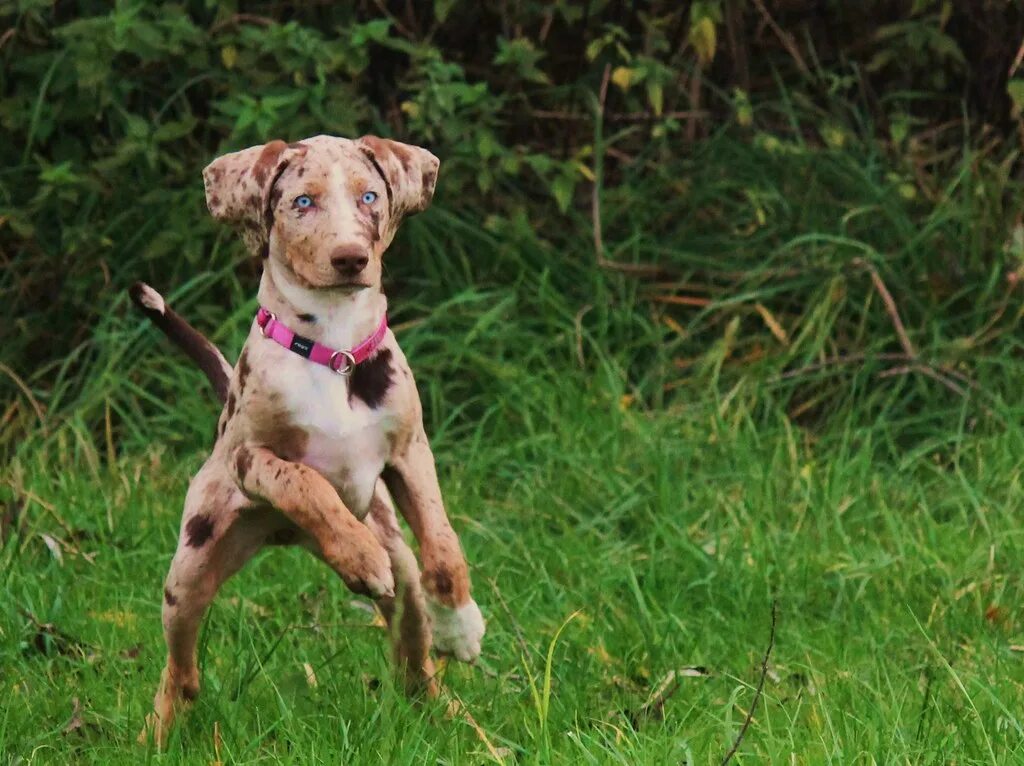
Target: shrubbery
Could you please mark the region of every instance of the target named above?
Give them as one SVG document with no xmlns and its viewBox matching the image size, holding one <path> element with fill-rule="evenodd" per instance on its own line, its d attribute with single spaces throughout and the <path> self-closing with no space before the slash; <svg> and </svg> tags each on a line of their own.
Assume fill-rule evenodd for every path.
<svg viewBox="0 0 1024 766">
<path fill-rule="evenodd" d="M 255 273 L 236 244 L 204 212 L 199 171 L 217 153 L 278 137 L 375 132 L 427 145 L 444 160 L 437 205 L 459 220 L 473 220 L 499 244 L 498 252 L 476 259 L 468 269 L 483 281 L 515 280 L 522 261 L 552 270 L 565 290 L 580 284 L 577 269 L 593 269 L 591 189 L 603 188 L 605 259 L 645 262 L 636 274 L 717 284 L 765 283 L 758 266 L 732 254 L 721 272 L 685 257 L 705 233 L 756 224 L 774 204 L 751 176 L 731 184 L 718 178 L 723 196 L 712 202 L 692 190 L 702 162 L 700 138 L 725 132 L 763 150 L 769 162 L 806 164 L 808 147 L 829 151 L 875 137 L 891 152 L 879 177 L 888 191 L 908 199 L 944 195 L 931 174 L 955 164 L 964 135 L 992 136 L 1015 127 L 1017 82 L 1008 83 L 1024 18 L 1012 2 L 953 3 L 946 0 L 857 3 L 780 1 L 482 3 L 460 0 L 432 2 L 285 3 L 57 2 L 3 2 L 0 209 L 0 296 L 6 315 L 0 334 L 11 375 L 0 376 L 3 399 L 17 398 L 5 425 L 10 435 L 34 424 L 36 415 L 19 388 L 29 388 L 39 409 L 73 401 L 86 360 L 98 353 L 97 326 L 123 303 L 123 286 L 142 277 L 165 289 L 199 281 L 209 321 L 225 317 L 237 276 L 251 284 Z M 955 281 L 974 274 L 987 297 L 1002 265 L 949 253 Z M 786 304 L 767 306 L 768 317 L 793 312 L 831 277 L 805 278 Z M 390 265 L 398 285 L 430 271 L 419 249 Z M 1006 230 L 985 232 L 979 249 L 994 253 Z M 919 318 L 937 305 L 924 297 L 912 309 Z M 510 267 L 501 247 L 519 248 L 518 266 Z M 722 148 L 708 167 L 727 172 Z M 567 271 L 549 259 L 553 253 L 574 261 Z M 682 198 L 685 226 L 677 207 L 659 201 Z M 1017 161 L 1010 157 L 1000 176 L 1006 179 Z M 459 239 L 448 224 L 439 240 Z M 542 255 L 521 255 L 537 246 L 551 248 Z M 657 242 L 634 246 L 644 234 Z"/>
</svg>

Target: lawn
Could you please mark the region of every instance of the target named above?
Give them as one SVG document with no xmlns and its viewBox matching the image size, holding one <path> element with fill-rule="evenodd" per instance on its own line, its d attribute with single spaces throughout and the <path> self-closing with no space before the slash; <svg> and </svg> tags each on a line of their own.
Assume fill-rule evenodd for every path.
<svg viewBox="0 0 1024 766">
<path fill-rule="evenodd" d="M 937 177 L 935 197 L 912 192 L 896 164 L 870 143 L 829 149 L 742 140 L 718 134 L 687 160 L 621 179 L 604 196 L 605 239 L 611 259 L 658 262 L 680 270 L 676 288 L 593 267 L 591 220 L 570 215 L 563 232 L 535 232 L 527 221 L 498 226 L 440 205 L 409 224 L 396 246 L 392 316 L 418 380 L 450 514 L 471 563 L 475 594 L 489 623 L 483 655 L 476 667 L 447 664 L 443 684 L 467 715 L 446 716 L 444 702 L 410 703 L 390 676 L 385 636 L 367 602 L 349 594 L 333 574 L 301 551 L 267 550 L 223 588 L 201 635 L 202 694 L 161 755 L 134 743 L 163 665 L 159 602 L 188 479 L 201 463 L 217 414 L 212 393 L 196 372 L 121 302 L 97 329 L 49 407 L 61 415 L 15 448 L 7 479 L 4 542 L 0 550 L 0 760 L 12 763 L 533 763 L 720 764 L 758 701 L 733 763 L 1019 763 L 1024 761 L 1024 677 L 1021 374 L 1013 294 L 999 304 L 1014 253 L 1001 251 L 1014 205 L 991 201 L 1020 193 L 969 151 Z M 254 303 L 252 281 L 237 280 L 233 308 L 209 307 L 208 284 L 237 278 L 219 265 L 173 292 L 178 308 L 235 354 Z M 891 294 L 923 366 L 910 369 L 877 356 L 901 352 L 900 338 L 865 260 Z M 643 176 L 653 174 L 665 196 L 645 205 Z M 942 271 L 952 251 L 961 271 Z"/>
</svg>

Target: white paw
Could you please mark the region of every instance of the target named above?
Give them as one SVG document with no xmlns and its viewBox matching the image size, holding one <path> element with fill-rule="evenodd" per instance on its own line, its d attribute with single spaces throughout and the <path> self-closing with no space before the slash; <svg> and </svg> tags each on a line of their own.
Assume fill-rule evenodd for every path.
<svg viewBox="0 0 1024 766">
<path fill-rule="evenodd" d="M 428 598 L 428 609 L 431 617 L 433 629 L 433 645 L 439 653 L 452 655 L 458 660 L 464 662 L 472 662 L 479 656 L 481 649 L 481 641 L 485 631 L 484 619 L 476 602 L 471 600 L 463 606 L 453 609 Z"/>
</svg>

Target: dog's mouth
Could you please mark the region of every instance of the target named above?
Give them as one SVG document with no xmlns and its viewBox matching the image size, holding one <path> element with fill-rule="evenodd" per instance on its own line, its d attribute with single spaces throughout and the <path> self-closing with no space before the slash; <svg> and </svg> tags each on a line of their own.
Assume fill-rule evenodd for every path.
<svg viewBox="0 0 1024 766">
<path fill-rule="evenodd" d="M 369 288 L 373 285 L 367 282 L 346 280 L 330 283 L 332 284 L 324 286 L 330 289 L 338 289 L 348 291 L 354 291 Z"/>
</svg>

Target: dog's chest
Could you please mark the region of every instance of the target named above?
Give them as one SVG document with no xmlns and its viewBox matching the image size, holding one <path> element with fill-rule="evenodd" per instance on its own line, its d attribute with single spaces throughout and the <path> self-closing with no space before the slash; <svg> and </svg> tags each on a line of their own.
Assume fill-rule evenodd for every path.
<svg viewBox="0 0 1024 766">
<path fill-rule="evenodd" d="M 385 465 L 397 420 L 384 403 L 374 409 L 351 393 L 352 381 L 322 368 L 315 368 L 307 363 L 307 368 L 301 371 L 301 384 L 291 387 L 285 397 L 286 408 L 293 426 L 305 432 L 305 444 L 298 461 L 316 469 L 334 485 L 350 510 L 360 518 L 368 509 L 376 482 Z"/>
</svg>

